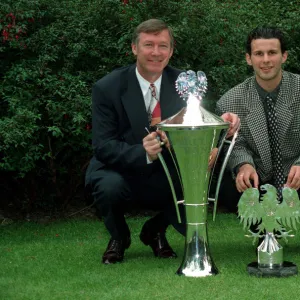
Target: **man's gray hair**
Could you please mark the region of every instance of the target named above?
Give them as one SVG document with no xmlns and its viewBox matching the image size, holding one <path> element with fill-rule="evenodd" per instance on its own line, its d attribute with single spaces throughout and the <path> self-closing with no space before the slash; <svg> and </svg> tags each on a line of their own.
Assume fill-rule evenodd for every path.
<svg viewBox="0 0 300 300">
<path fill-rule="evenodd" d="M 133 34 L 132 39 L 132 43 L 136 45 L 137 45 L 139 41 L 139 37 L 140 33 L 159 33 L 164 30 L 166 30 L 169 32 L 170 40 L 170 45 L 172 49 L 174 46 L 174 38 L 172 29 L 163 21 L 158 19 L 150 19 L 146 21 L 145 21 L 138 25 Z"/>
</svg>

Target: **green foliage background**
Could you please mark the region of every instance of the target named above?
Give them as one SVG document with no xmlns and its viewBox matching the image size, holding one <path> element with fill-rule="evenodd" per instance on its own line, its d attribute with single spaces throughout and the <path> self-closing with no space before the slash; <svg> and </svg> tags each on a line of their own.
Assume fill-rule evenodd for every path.
<svg viewBox="0 0 300 300">
<path fill-rule="evenodd" d="M 93 83 L 116 67 L 134 62 L 130 47 L 132 30 L 141 22 L 149 18 L 161 18 L 173 28 L 176 42 L 175 49 L 171 64 L 181 69 L 203 70 L 208 76 L 210 90 L 217 98 L 230 88 L 242 81 L 253 72 L 246 66 L 244 58 L 244 44 L 247 33 L 257 25 L 268 24 L 278 26 L 287 33 L 289 40 L 289 58 L 284 68 L 296 73 L 300 73 L 299 51 L 300 37 L 300 1 L 225 0 L 60 0 L 2 0 L 0 6 L 0 146 L 0 186 L 8 203 L 15 203 L 25 210 L 38 206 L 63 209 L 67 206 L 83 187 L 85 168 L 92 154 L 91 143 L 91 88 Z"/>
</svg>

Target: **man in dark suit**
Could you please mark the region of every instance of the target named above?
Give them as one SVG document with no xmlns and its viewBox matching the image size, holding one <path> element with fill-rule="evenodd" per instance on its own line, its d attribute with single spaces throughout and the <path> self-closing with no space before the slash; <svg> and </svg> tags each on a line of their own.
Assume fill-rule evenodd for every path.
<svg viewBox="0 0 300 300">
<path fill-rule="evenodd" d="M 276 186 L 279 191 L 285 186 L 299 190 L 300 184 L 300 76 L 282 70 L 282 66 L 288 58 L 283 34 L 279 29 L 271 27 L 257 27 L 247 36 L 246 51 L 246 63 L 254 68 L 254 76 L 247 79 L 242 83 L 228 91 L 217 103 L 217 113 L 221 115 L 225 110 L 238 114 L 241 120 L 241 128 L 236 143 L 229 160 L 228 165 L 234 177 L 235 182 L 226 182 L 220 194 L 220 200 L 232 210 L 237 211 L 237 203 L 242 192 L 252 186 L 257 188 L 261 184 L 270 183 Z M 277 140 L 275 145 L 272 137 L 274 134 L 272 122 L 276 122 L 275 136 Z M 273 109 L 275 110 L 275 121 L 269 117 Z"/>
<path fill-rule="evenodd" d="M 124 208 L 130 202 L 134 201 L 146 207 L 161 211 L 144 224 L 140 236 L 142 242 L 151 247 L 155 256 L 163 258 L 177 257 L 175 253 L 167 242 L 165 234 L 167 228 L 170 223 L 181 233 L 185 233 L 184 225 L 177 222 L 171 191 L 165 174 L 158 159 L 158 153 L 162 153 L 169 167 L 178 197 L 182 199 L 182 194 L 177 174 L 172 164 L 167 149 L 169 145 L 165 132 L 157 131 L 147 134 L 146 130 L 152 125 L 177 113 L 186 104 L 175 91 L 175 82 L 181 71 L 167 66 L 173 51 L 173 37 L 171 29 L 163 21 L 152 19 L 139 24 L 133 35 L 132 50 L 136 58 L 136 64 L 115 70 L 100 80 L 94 85 L 92 97 L 93 139 L 94 156 L 87 171 L 86 178 L 86 183 L 90 185 L 96 206 L 102 214 L 105 225 L 112 237 L 102 258 L 104 265 L 122 261 L 124 256 L 124 252 L 131 244 L 130 232 L 124 217 Z M 236 129 L 238 120 L 237 116 L 227 113 L 224 118 L 232 122 L 232 132 Z"/>
</svg>

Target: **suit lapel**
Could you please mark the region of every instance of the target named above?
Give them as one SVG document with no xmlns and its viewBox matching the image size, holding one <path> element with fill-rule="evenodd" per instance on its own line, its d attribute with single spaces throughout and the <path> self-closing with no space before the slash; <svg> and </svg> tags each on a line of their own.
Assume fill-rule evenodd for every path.
<svg viewBox="0 0 300 300">
<path fill-rule="evenodd" d="M 146 110 L 143 96 L 135 71 L 135 64 L 128 70 L 128 74 L 127 78 L 124 78 L 124 92 L 121 97 L 124 108 L 127 115 L 135 138 L 138 143 L 142 141 L 146 134 L 145 127 L 149 127 L 148 119 L 148 115 Z M 166 68 L 162 73 L 162 78 L 160 94 L 161 118 L 163 120 L 172 116 L 178 112 L 185 104 L 183 100 L 179 96 L 175 89 L 175 82 L 176 81 L 172 82 L 172 76 L 168 76 Z"/>
<path fill-rule="evenodd" d="M 160 96 L 161 116 L 162 121 L 174 115 L 179 112 L 180 109 L 184 106 L 185 106 L 184 100 L 181 99 L 176 91 L 175 86 L 175 80 L 173 83 L 172 81 L 168 75 L 166 70 L 164 70 L 162 77 Z"/>
<path fill-rule="evenodd" d="M 122 102 L 133 132 L 135 138 L 137 143 L 140 143 L 146 134 L 145 127 L 149 127 L 148 120 L 148 116 L 146 111 L 145 104 L 141 89 L 135 73 L 135 64 L 129 69 L 127 78 L 124 78 L 127 84 L 127 88 L 124 92 L 121 98 Z"/>
<path fill-rule="evenodd" d="M 265 172 L 271 172 L 272 165 L 271 156 L 271 151 L 270 147 L 269 142 L 262 137 L 268 137 L 268 130 L 266 118 L 263 105 L 260 100 L 258 93 L 253 82 L 252 82 L 253 86 L 249 88 L 249 93 L 246 100 L 246 104 L 249 111 L 249 113 L 246 118 L 246 121 L 261 158 L 264 166 Z"/>
<path fill-rule="evenodd" d="M 290 87 L 290 85 L 289 81 L 285 72 L 283 72 L 282 84 L 280 90 L 278 97 L 276 101 L 276 105 L 275 107 L 277 112 L 279 128 L 279 138 L 282 146 L 285 137 L 287 133 L 288 128 L 290 128 L 291 120 L 292 122 L 293 115 L 291 111 L 290 106 L 297 100 L 294 95 L 291 94 L 292 87 Z"/>
</svg>

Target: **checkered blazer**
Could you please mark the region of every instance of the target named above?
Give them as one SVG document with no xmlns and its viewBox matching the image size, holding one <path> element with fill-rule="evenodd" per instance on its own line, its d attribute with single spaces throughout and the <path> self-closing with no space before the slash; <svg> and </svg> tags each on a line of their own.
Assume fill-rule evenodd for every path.
<svg viewBox="0 0 300 300">
<path fill-rule="evenodd" d="M 262 183 L 269 181 L 272 176 L 272 163 L 267 124 L 266 118 L 263 105 L 255 86 L 255 78 L 254 76 L 247 79 L 242 83 L 236 86 L 223 95 L 216 105 L 216 113 L 220 115 L 226 112 L 232 112 L 237 114 L 241 120 L 241 128 L 233 150 L 228 162 L 228 166 L 233 172 L 240 163 L 250 163 L 255 167 Z M 277 111 L 279 130 L 279 139 L 281 144 L 283 159 L 284 175 L 287 176 L 292 165 L 300 165 L 300 76 L 298 75 L 283 71 L 282 83 L 275 107 Z"/>
</svg>

